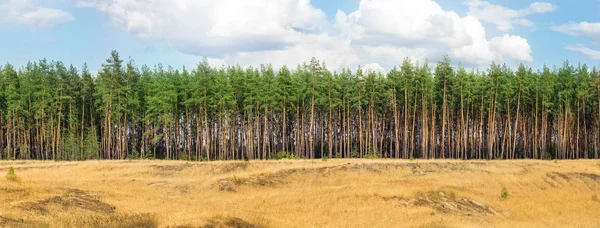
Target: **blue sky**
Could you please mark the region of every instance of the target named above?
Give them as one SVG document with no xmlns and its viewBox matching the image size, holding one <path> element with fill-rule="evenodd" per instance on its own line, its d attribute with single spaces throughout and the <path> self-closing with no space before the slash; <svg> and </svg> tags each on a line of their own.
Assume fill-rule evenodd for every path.
<svg viewBox="0 0 600 228">
<path fill-rule="evenodd" d="M 193 67 L 206 55 L 215 66 L 234 64 L 246 66 L 264 63 L 294 66 L 315 56 L 324 61 L 334 70 L 345 67 L 353 68 L 359 65 L 375 70 L 387 71 L 407 57 L 417 61 L 436 61 L 446 53 L 455 62 L 469 67 L 485 69 L 492 60 L 514 66 L 522 62 L 538 70 L 544 65 L 561 65 L 564 59 L 600 67 L 600 0 L 565 1 L 561 0 L 540 2 L 511 0 L 501 1 L 470 0 L 464 1 L 397 0 L 260 0 L 240 2 L 232 0 L 216 1 L 84 0 L 0 0 L 0 63 L 9 62 L 18 66 L 43 58 L 62 61 L 80 68 L 85 61 L 92 71 L 97 71 L 113 49 L 119 51 L 124 58 L 131 56 L 138 65 L 161 63 L 165 65 Z"/>
</svg>

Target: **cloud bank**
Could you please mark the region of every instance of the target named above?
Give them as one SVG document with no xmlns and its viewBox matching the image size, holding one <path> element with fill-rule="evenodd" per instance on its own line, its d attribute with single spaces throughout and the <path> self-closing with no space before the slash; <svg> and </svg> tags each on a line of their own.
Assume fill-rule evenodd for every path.
<svg viewBox="0 0 600 228">
<path fill-rule="evenodd" d="M 111 24 L 127 31 L 140 41 L 151 42 L 163 42 L 183 53 L 208 57 L 214 61 L 226 64 L 255 65 L 268 62 L 278 65 L 292 65 L 307 61 L 313 56 L 325 61 L 330 68 L 337 69 L 359 65 L 366 65 L 380 72 L 384 67 L 399 64 L 406 56 L 418 61 L 435 61 L 445 54 L 467 66 L 482 67 L 493 61 L 533 62 L 530 45 L 525 38 L 509 33 L 497 37 L 487 38 L 485 28 L 481 22 L 495 20 L 484 16 L 488 10 L 499 10 L 514 13 L 505 13 L 498 25 L 501 30 L 512 27 L 513 23 L 528 24 L 525 18 L 528 14 L 551 12 L 557 8 L 549 3 L 537 2 L 522 10 L 514 10 L 480 1 L 470 1 L 466 4 L 472 8 L 468 15 L 462 16 L 454 11 L 444 9 L 433 0 L 361 0 L 358 9 L 352 12 L 338 11 L 333 20 L 328 20 L 326 15 L 307 0 L 263 0 L 247 1 L 225 0 L 220 1 L 204 0 L 191 1 L 179 0 L 77 0 L 77 6 L 93 8 L 108 16 Z"/>
</svg>

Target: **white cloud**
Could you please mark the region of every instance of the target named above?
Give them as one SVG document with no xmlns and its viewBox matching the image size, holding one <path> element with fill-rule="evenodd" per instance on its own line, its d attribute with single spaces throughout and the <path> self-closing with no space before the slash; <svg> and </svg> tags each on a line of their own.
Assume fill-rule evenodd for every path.
<svg viewBox="0 0 600 228">
<path fill-rule="evenodd" d="M 384 74 L 385 73 L 385 69 L 383 67 L 376 63 L 368 63 L 370 64 L 366 64 L 361 68 L 364 70 L 368 72 L 373 72 L 380 73 Z"/>
<path fill-rule="evenodd" d="M 358 10 L 347 15 L 339 11 L 335 21 L 341 28 L 343 35 L 351 39 L 356 43 L 368 46 L 366 52 L 372 55 L 381 55 L 398 56 L 395 63 L 399 63 L 406 55 L 417 60 L 425 60 L 422 58 L 438 57 L 446 53 L 450 54 L 454 58 L 470 66 L 484 66 L 493 61 L 502 61 L 504 56 L 520 61 L 532 61 L 531 50 L 526 40 L 518 36 L 506 36 L 494 38 L 489 42 L 486 38 L 486 31 L 478 19 L 472 16 L 460 17 L 455 11 L 445 11 L 435 1 L 425 0 L 404 1 L 382 0 L 362 0 Z M 504 49 L 496 47 L 498 45 L 508 46 L 512 49 Z"/>
<path fill-rule="evenodd" d="M 487 40 L 485 29 L 478 19 L 472 16 L 462 17 L 453 11 L 445 10 L 433 0 L 361 0 L 358 10 L 348 13 L 338 11 L 334 21 L 328 21 L 326 15 L 307 0 L 261 0 L 247 1 L 225 0 L 220 1 L 204 0 L 191 1 L 179 0 L 77 0 L 78 7 L 92 7 L 108 16 L 111 24 L 127 31 L 141 41 L 162 42 L 183 53 L 208 56 L 211 62 L 225 64 L 256 65 L 271 62 L 274 66 L 287 65 L 291 67 L 315 57 L 326 62 L 327 66 L 333 69 L 362 65 L 377 70 L 401 63 L 406 56 L 416 61 L 437 60 L 444 54 L 469 66 L 486 66 L 492 61 L 512 60 L 521 61 L 532 61 L 531 50 L 526 39 L 511 34 Z M 531 4 L 531 11 L 544 12 L 549 10 L 547 6 Z M 531 22 L 517 17 L 519 24 L 526 25 Z"/>
<path fill-rule="evenodd" d="M 553 30 L 569 35 L 579 37 L 586 37 L 591 39 L 591 43 L 595 45 L 600 45 L 600 22 L 590 22 L 584 21 L 578 23 L 572 22 L 565 24 L 554 26 L 552 28 Z M 600 50 L 591 49 L 581 44 L 571 44 L 565 46 L 565 49 L 576 52 L 578 52 L 594 60 L 600 60 Z"/>
<path fill-rule="evenodd" d="M 376 0 L 364 0 L 360 2 L 359 9 L 347 15 L 338 10 L 337 23 L 345 25 L 352 24 L 353 31 L 349 34 L 346 27 L 342 31 L 349 37 L 358 42 L 370 44 L 413 45 L 421 45 L 425 44 L 432 45 L 455 46 L 461 46 L 470 43 L 471 39 L 466 32 L 460 17 L 453 11 L 444 11 L 437 3 L 428 0 L 406 1 Z"/>
<path fill-rule="evenodd" d="M 510 30 L 513 26 L 513 24 L 518 24 L 522 26 L 533 27 L 533 22 L 523 18 L 532 14 L 546 13 L 554 11 L 558 8 L 554 5 L 546 2 L 535 2 L 531 4 L 526 8 L 522 9 L 512 9 L 499 5 L 490 4 L 490 2 L 478 0 L 468 0 L 466 3 L 469 8 L 468 14 L 482 20 L 496 25 L 499 30 L 504 31 Z"/>
<path fill-rule="evenodd" d="M 285 65 L 289 67 L 294 67 L 298 64 L 308 61 L 313 57 L 325 61 L 328 68 L 335 69 L 339 69 L 359 64 L 360 61 L 358 53 L 351 45 L 349 40 L 344 40 L 336 37 L 332 37 L 323 34 L 321 35 L 305 35 L 303 40 L 289 47 L 277 50 L 267 50 L 259 51 L 239 52 L 228 54 L 223 57 L 225 63 L 232 64 L 239 64 L 244 66 L 251 65 L 256 65 L 262 63 L 270 63 L 278 67 Z"/>
<path fill-rule="evenodd" d="M 301 41 L 304 34 L 319 33 L 324 30 L 327 22 L 325 14 L 320 10 L 313 7 L 308 0 L 271 0 L 249 1 L 225 0 L 220 1 L 204 0 L 193 1 L 179 0 L 132 0 L 128 1 L 112 0 L 78 0 L 77 5 L 81 7 L 92 7 L 108 15 L 114 25 L 127 30 L 137 38 L 143 40 L 155 40 L 164 41 L 179 50 L 186 53 L 205 55 L 220 55 L 242 51 L 278 50 Z"/>
<path fill-rule="evenodd" d="M 582 36 L 590 38 L 597 41 L 600 41 L 600 22 L 590 22 L 584 21 L 578 23 L 572 22 L 565 24 L 551 27 L 553 30 L 570 35 L 575 36 Z"/>
<path fill-rule="evenodd" d="M 0 23 L 16 23 L 45 28 L 51 28 L 55 26 L 75 19 L 70 13 L 58 9 L 39 7 L 29 0 L 8 0 L 0 4 Z"/>
<path fill-rule="evenodd" d="M 494 61 L 498 62 L 505 61 L 509 58 L 523 62 L 529 62 L 533 61 L 533 57 L 531 55 L 531 49 L 526 39 L 518 36 L 505 35 L 501 37 L 495 37 L 488 41 L 485 37 L 485 29 L 477 19 L 473 17 L 468 16 L 464 18 L 469 33 L 473 38 L 473 44 L 454 49 L 454 56 L 463 61 L 472 65 L 479 66 L 483 66 Z"/>
<path fill-rule="evenodd" d="M 501 54 L 512 58 L 516 60 L 528 62 L 534 61 L 531 55 L 531 49 L 526 39 L 519 36 L 513 36 L 505 34 L 504 36 L 491 39 L 490 43 L 492 48 L 496 51 Z"/>
<path fill-rule="evenodd" d="M 600 50 L 594 50 L 584 46 L 585 45 L 578 44 L 576 45 L 568 45 L 564 47 L 568 50 L 578 52 L 585 55 L 594 60 L 599 60 L 600 62 Z"/>
<path fill-rule="evenodd" d="M 525 9 L 526 12 L 537 13 L 543 13 L 555 11 L 557 7 L 554 5 L 550 3 L 544 2 L 535 2 L 531 4 L 530 4 L 529 8 Z"/>
<path fill-rule="evenodd" d="M 486 38 L 486 33 L 485 29 L 477 19 L 471 16 L 468 16 L 464 18 L 465 25 L 468 29 L 468 31 L 473 40 L 471 44 L 460 47 L 453 50 L 453 55 L 457 58 L 463 62 L 471 63 L 469 65 L 474 65 L 481 66 L 492 63 L 490 61 L 497 61 L 501 59 L 500 53 L 494 52 L 494 50 L 490 48 L 490 44 Z"/>
</svg>

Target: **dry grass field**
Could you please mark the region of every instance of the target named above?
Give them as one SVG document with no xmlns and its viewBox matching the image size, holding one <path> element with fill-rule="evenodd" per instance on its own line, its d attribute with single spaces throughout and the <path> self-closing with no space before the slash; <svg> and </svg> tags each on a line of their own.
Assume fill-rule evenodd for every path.
<svg viewBox="0 0 600 228">
<path fill-rule="evenodd" d="M 600 227 L 600 161 L 590 160 L 560 161 L 521 160 L 513 161 L 395 160 L 334 160 L 309 160 L 230 162 L 132 161 L 43 162 L 31 161 L 0 162 L 0 227 L 421 227 Z M 16 178 L 4 178 L 10 167 L 14 167 Z"/>
</svg>

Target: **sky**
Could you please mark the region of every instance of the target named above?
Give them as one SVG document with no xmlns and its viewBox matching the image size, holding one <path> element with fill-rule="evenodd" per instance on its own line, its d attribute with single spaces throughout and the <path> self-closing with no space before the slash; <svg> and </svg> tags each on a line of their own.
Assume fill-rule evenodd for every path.
<svg viewBox="0 0 600 228">
<path fill-rule="evenodd" d="M 298 64 L 309 61 L 313 57 L 323 61 L 332 70 L 361 67 L 371 70 L 386 72 L 398 65 L 407 57 L 414 61 L 435 63 L 446 54 L 457 65 L 485 70 L 493 61 L 515 67 L 522 63 L 535 69 L 562 65 L 565 60 L 600 67 L 600 0 L 552 0 L 540 2 L 523 0 L 486 1 L 482 0 L 451 1 L 447 0 L 229 0 L 0 0 L 0 63 L 9 63 L 22 67 L 29 61 L 36 61 L 40 59 L 57 60 L 80 68 L 85 62 L 93 73 L 99 69 L 112 50 L 117 50 L 124 59 L 132 58 L 138 66 L 159 64 L 193 69 L 205 56 L 213 66 L 231 65 L 252 66 L 269 63 L 277 67 L 284 65 L 294 68 Z"/>
</svg>

